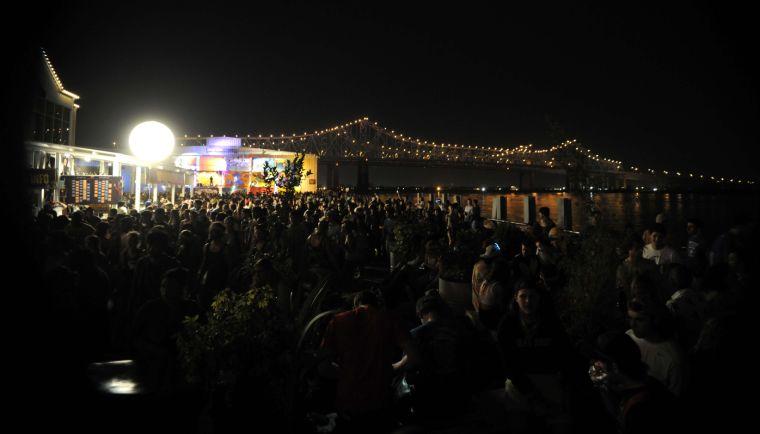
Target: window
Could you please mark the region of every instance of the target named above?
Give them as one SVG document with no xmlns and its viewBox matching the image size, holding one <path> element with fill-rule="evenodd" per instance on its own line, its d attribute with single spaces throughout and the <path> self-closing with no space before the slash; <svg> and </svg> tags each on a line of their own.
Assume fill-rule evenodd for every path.
<svg viewBox="0 0 760 434">
<path fill-rule="evenodd" d="M 69 140 L 69 133 L 71 125 L 71 109 L 51 102 L 43 98 L 39 98 L 35 105 L 33 139 L 51 143 L 68 144 Z"/>
</svg>

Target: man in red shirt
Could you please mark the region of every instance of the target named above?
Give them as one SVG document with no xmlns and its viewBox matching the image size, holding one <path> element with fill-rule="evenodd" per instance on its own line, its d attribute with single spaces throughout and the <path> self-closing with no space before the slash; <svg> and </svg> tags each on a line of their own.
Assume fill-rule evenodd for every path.
<svg viewBox="0 0 760 434">
<path fill-rule="evenodd" d="M 378 298 L 371 291 L 362 291 L 354 298 L 354 309 L 336 315 L 327 326 L 322 347 L 338 366 L 337 379 L 336 404 L 338 411 L 354 420 L 372 420 L 385 416 L 392 403 L 392 390 L 391 385 L 394 373 L 393 363 L 400 359 L 402 349 L 407 357 L 406 366 L 413 365 L 417 359 L 417 354 L 409 337 L 408 331 L 386 312 L 378 308 Z"/>
</svg>

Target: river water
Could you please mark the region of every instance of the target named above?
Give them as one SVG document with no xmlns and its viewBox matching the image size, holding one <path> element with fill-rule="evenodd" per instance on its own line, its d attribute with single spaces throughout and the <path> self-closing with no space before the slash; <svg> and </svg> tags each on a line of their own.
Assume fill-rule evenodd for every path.
<svg viewBox="0 0 760 434">
<path fill-rule="evenodd" d="M 525 198 L 530 195 L 536 199 L 536 210 L 542 207 L 549 207 L 552 218 L 556 220 L 561 199 L 570 199 L 572 204 L 572 229 L 580 232 L 587 222 L 591 203 L 602 212 L 602 221 L 621 231 L 628 225 L 639 231 L 653 222 L 659 213 L 665 213 L 674 241 L 685 238 L 686 218 L 695 217 L 703 220 L 705 236 L 714 237 L 727 230 L 737 217 L 743 216 L 749 221 L 760 222 L 760 193 L 688 193 L 642 192 L 640 193 L 592 193 L 581 194 L 569 193 L 511 193 L 503 194 L 507 199 L 507 220 L 521 222 L 523 218 Z M 487 218 L 491 217 L 493 199 L 499 197 L 499 194 L 459 193 L 464 203 L 468 198 L 480 201 L 482 215 Z"/>
</svg>

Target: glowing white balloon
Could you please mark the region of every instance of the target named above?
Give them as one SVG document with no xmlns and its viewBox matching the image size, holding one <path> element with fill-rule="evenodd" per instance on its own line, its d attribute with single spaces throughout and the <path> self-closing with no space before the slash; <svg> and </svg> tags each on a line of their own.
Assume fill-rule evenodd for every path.
<svg viewBox="0 0 760 434">
<path fill-rule="evenodd" d="M 154 121 L 150 121 L 141 123 L 133 128 L 129 136 L 129 146 L 134 156 L 143 161 L 148 162 L 156 162 L 161 161 L 170 156 L 173 150 L 175 142 L 174 136 L 171 130 L 162 123 Z"/>
</svg>

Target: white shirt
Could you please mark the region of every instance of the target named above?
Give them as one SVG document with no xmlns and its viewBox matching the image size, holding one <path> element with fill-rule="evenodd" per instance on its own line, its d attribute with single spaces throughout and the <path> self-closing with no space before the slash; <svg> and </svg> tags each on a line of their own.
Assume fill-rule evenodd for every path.
<svg viewBox="0 0 760 434">
<path fill-rule="evenodd" d="M 629 329 L 626 333 L 638 346 L 640 350 L 643 362 L 649 366 L 648 374 L 659 381 L 669 389 L 675 396 L 680 396 L 684 385 L 684 371 L 685 367 L 683 355 L 679 347 L 672 341 L 667 341 L 655 343 L 636 337 L 632 329 Z"/>
<path fill-rule="evenodd" d="M 679 263 L 680 260 L 676 251 L 669 246 L 665 246 L 659 250 L 655 248 L 654 244 L 650 243 L 645 246 L 642 253 L 642 257 L 645 259 L 652 260 L 657 265 L 661 265 L 675 263 Z"/>
</svg>

